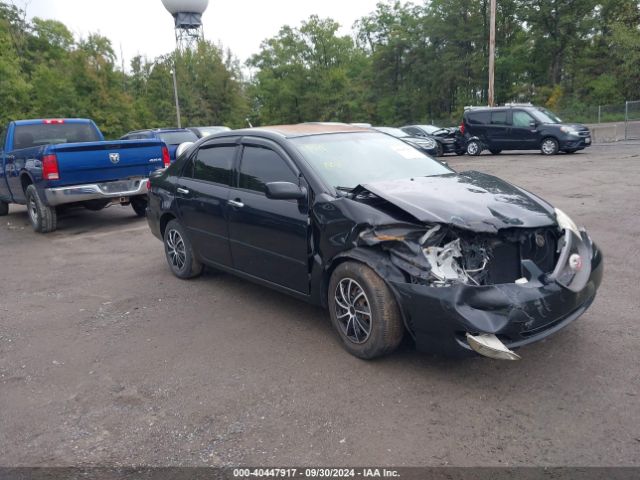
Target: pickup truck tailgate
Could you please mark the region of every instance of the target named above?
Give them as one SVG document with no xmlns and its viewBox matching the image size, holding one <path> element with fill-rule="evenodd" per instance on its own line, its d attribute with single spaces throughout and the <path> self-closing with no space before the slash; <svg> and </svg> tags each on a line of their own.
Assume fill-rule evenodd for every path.
<svg viewBox="0 0 640 480">
<path fill-rule="evenodd" d="M 162 148 L 164 144 L 158 140 L 133 140 L 124 141 L 64 144 L 53 146 L 51 152 L 56 154 L 60 176 L 60 180 L 54 183 L 59 186 L 114 181 L 134 177 L 147 178 L 152 171 L 163 167 Z"/>
</svg>

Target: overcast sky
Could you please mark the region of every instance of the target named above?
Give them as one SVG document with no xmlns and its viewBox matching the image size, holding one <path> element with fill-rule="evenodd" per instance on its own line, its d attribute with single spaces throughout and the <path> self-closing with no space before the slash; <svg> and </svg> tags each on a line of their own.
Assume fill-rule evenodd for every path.
<svg viewBox="0 0 640 480">
<path fill-rule="evenodd" d="M 36 16 L 61 21 L 77 36 L 83 36 L 97 31 L 111 40 L 115 51 L 119 56 L 121 44 L 127 66 L 134 55 L 141 54 L 151 58 L 171 51 L 174 47 L 173 19 L 163 6 L 161 0 L 9 0 L 19 7 L 25 9 L 29 18 Z M 275 35 L 283 24 L 296 26 L 313 14 L 334 19 L 342 25 L 342 31 L 347 34 L 356 20 L 373 11 L 379 0 L 210 0 L 209 7 L 203 17 L 205 37 L 230 49 L 243 62 L 254 53 L 258 52 L 261 41 Z"/>
</svg>

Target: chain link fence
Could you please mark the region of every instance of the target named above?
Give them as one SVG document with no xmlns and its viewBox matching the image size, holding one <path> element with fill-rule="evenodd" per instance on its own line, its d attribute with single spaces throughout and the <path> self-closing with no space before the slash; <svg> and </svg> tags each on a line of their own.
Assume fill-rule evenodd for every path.
<svg viewBox="0 0 640 480">
<path fill-rule="evenodd" d="M 595 125 L 606 124 L 616 124 L 615 140 L 631 140 L 640 139 L 640 100 L 635 100 L 613 105 L 587 106 L 579 108 L 563 109 L 558 110 L 558 115 L 565 121 Z"/>
</svg>

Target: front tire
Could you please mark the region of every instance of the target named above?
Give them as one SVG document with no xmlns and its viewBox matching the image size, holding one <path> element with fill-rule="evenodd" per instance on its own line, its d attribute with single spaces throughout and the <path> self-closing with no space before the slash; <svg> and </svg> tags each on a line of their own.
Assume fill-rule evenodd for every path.
<svg viewBox="0 0 640 480">
<path fill-rule="evenodd" d="M 131 198 L 131 205 L 134 211 L 138 217 L 146 217 L 146 211 L 148 204 L 148 200 L 143 197 L 141 198 Z"/>
<path fill-rule="evenodd" d="M 7 202 L 1 201 L 0 202 L 0 217 L 8 215 L 9 211 L 9 205 Z"/>
<path fill-rule="evenodd" d="M 368 266 L 355 262 L 346 262 L 339 265 L 332 274 L 329 284 L 328 300 L 331 322 L 342 341 L 344 348 L 354 356 L 364 359 L 371 359 L 391 353 L 397 348 L 404 336 L 404 326 L 396 300 L 386 283 Z"/>
<path fill-rule="evenodd" d="M 542 155 L 556 155 L 559 150 L 559 146 L 558 142 L 555 138 L 551 137 L 546 137 L 548 138 L 543 139 L 541 143 L 541 147 L 540 147 Z"/>
<path fill-rule="evenodd" d="M 483 149 L 481 143 L 476 140 L 472 140 L 468 142 L 466 150 L 467 154 L 471 156 L 477 156 L 481 154 Z"/>
<path fill-rule="evenodd" d="M 171 220 L 165 228 L 164 237 L 165 254 L 170 268 L 173 274 L 179 278 L 184 279 L 189 279 L 199 276 L 203 270 L 203 265 L 197 260 L 191 244 L 185 233 L 184 229 L 177 220 Z"/>
<path fill-rule="evenodd" d="M 436 157 L 440 157 L 444 155 L 444 149 L 442 144 L 436 141 L 436 154 L 435 152 Z"/>
<path fill-rule="evenodd" d="M 29 185 L 25 191 L 25 194 L 29 219 L 34 231 L 41 233 L 49 233 L 55 231 L 57 227 L 57 212 L 55 208 L 45 205 L 39 197 L 36 187 L 33 185 Z"/>
</svg>

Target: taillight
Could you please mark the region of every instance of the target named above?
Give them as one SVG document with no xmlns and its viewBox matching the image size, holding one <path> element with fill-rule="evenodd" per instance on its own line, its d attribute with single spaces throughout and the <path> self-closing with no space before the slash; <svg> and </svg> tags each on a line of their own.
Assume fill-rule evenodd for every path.
<svg viewBox="0 0 640 480">
<path fill-rule="evenodd" d="M 55 154 L 51 154 L 43 156 L 42 161 L 42 175 L 45 180 L 59 180 L 60 178 L 58 167 L 57 158 Z"/>
<path fill-rule="evenodd" d="M 170 166 L 171 161 L 170 158 L 169 151 L 166 145 L 162 147 L 162 155 L 163 163 L 165 168 Z"/>
<path fill-rule="evenodd" d="M 465 131 L 464 121 L 463 121 L 460 126 L 460 133 L 464 135 Z"/>
<path fill-rule="evenodd" d="M 64 124 L 64 119 L 47 119 L 43 120 L 44 125 L 45 124 Z"/>
<path fill-rule="evenodd" d="M 150 179 L 147 179 L 146 185 L 147 189 L 147 191 L 151 191 L 151 183 Z"/>
</svg>

